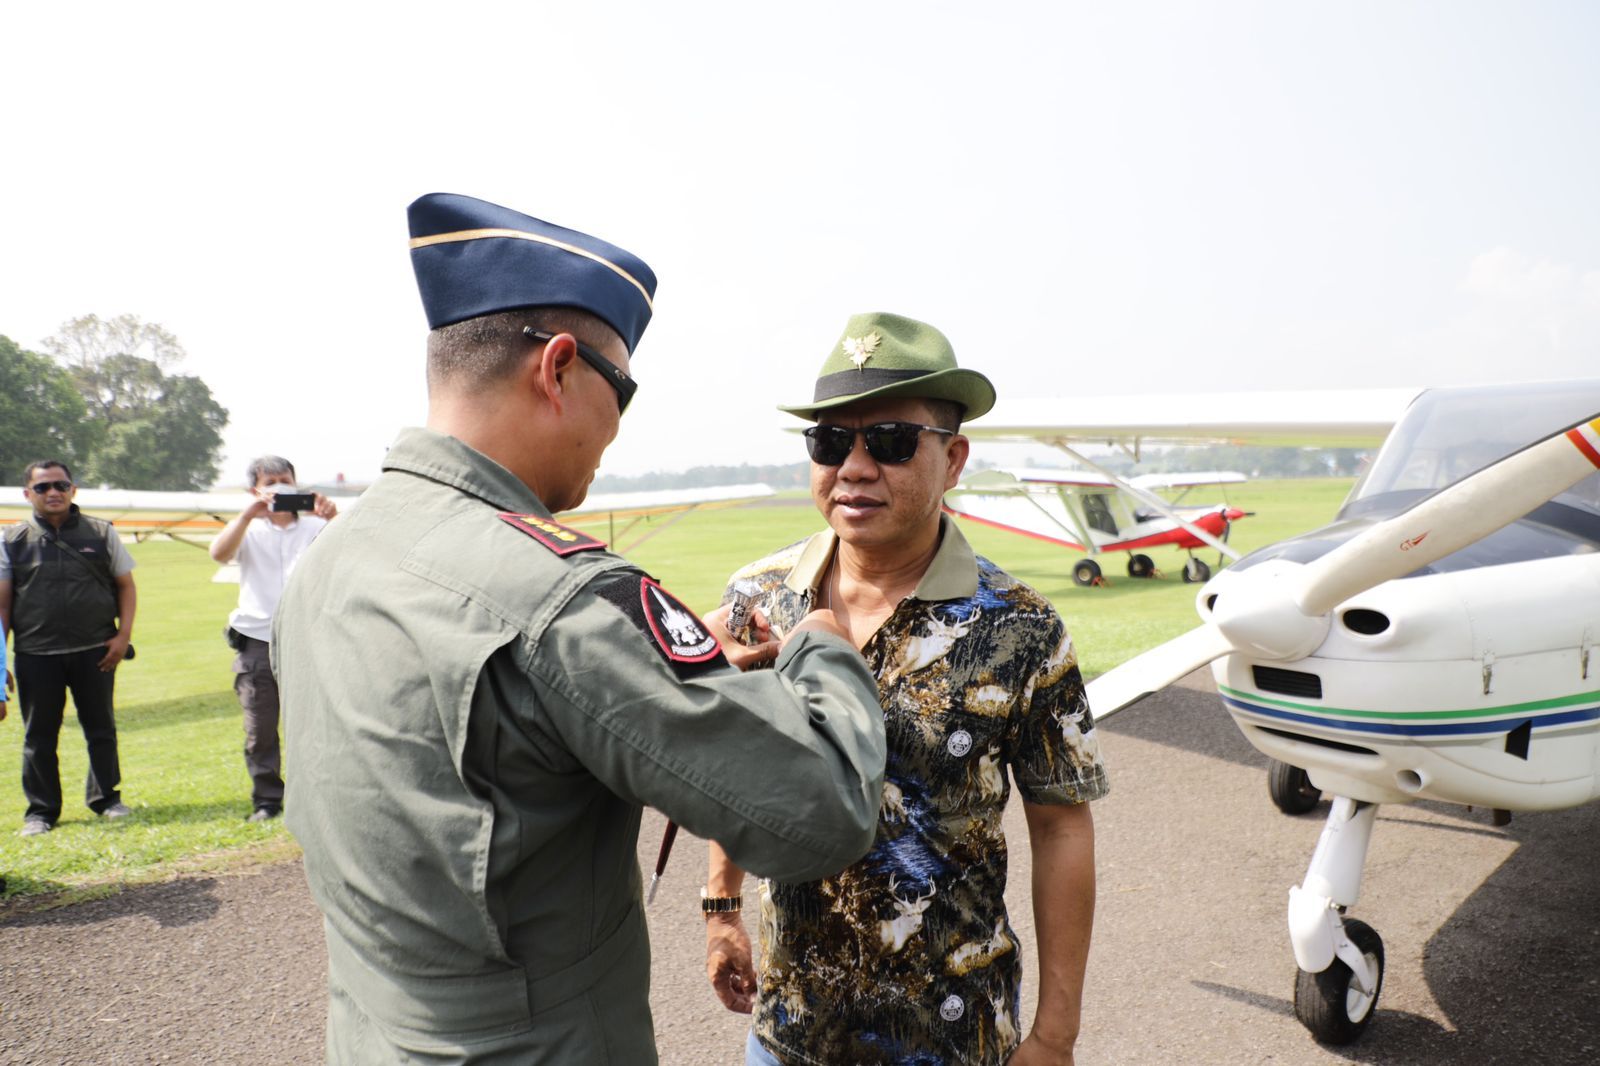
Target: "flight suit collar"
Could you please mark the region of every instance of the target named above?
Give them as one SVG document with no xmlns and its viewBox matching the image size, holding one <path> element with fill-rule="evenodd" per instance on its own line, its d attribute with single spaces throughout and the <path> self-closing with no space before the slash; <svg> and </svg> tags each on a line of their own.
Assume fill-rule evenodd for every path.
<svg viewBox="0 0 1600 1066">
<path fill-rule="evenodd" d="M 529 487 L 504 467 L 456 438 L 421 427 L 409 427 L 402 430 L 384 458 L 383 469 L 411 473 L 457 489 L 480 499 L 500 510 L 520 514 L 535 514 L 550 518 L 551 513 Z"/>
<path fill-rule="evenodd" d="M 967 598 L 977 593 L 979 581 L 976 555 L 957 526 L 947 515 L 940 514 L 940 541 L 934 557 L 912 594 L 915 599 L 929 602 Z M 815 534 L 809 539 L 785 581 L 786 586 L 798 593 L 815 595 L 837 548 L 837 535 L 830 529 Z"/>
</svg>

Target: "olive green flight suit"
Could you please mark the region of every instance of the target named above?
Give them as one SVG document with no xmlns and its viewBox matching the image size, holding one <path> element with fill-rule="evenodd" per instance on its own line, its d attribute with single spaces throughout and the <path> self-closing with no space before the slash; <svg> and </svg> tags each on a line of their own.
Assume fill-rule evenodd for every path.
<svg viewBox="0 0 1600 1066">
<path fill-rule="evenodd" d="M 804 633 L 786 646 L 774 670 L 737 673 L 720 658 L 699 665 L 669 662 L 661 635 L 624 610 L 645 588 L 640 570 L 601 549 L 558 554 L 560 539 L 536 539 L 499 515 L 532 515 L 547 533 L 549 512 L 513 474 L 453 438 L 410 428 L 386 456 L 384 475 L 302 556 L 275 615 L 272 652 L 280 683 L 286 742 L 286 822 L 303 847 L 312 892 L 324 914 L 329 957 L 328 1059 L 349 1063 L 654 1063 L 656 1058 L 648 1001 L 649 954 L 635 851 L 642 804 L 657 808 L 694 834 L 716 839 L 742 868 L 783 880 L 807 880 L 835 872 L 864 854 L 874 835 L 886 754 L 876 683 L 855 650 L 834 636 Z"/>
</svg>

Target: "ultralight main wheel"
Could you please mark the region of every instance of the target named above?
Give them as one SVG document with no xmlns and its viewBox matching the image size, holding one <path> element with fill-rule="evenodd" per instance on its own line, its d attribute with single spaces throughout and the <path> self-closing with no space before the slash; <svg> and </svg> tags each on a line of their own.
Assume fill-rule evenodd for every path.
<svg viewBox="0 0 1600 1066">
<path fill-rule="evenodd" d="M 1203 583 L 1209 580 L 1211 576 L 1211 571 L 1208 565 L 1201 560 L 1192 557 L 1186 561 L 1183 571 L 1183 580 L 1187 583 Z"/>
<path fill-rule="evenodd" d="M 1101 569 L 1093 560 L 1085 559 L 1078 562 L 1073 569 L 1073 580 L 1080 586 L 1091 586 L 1099 582 L 1101 575 Z"/>
<path fill-rule="evenodd" d="M 1129 576 L 1133 578 L 1149 578 L 1154 574 L 1155 568 L 1153 561 L 1149 556 L 1142 554 L 1131 554 L 1128 560 L 1127 571 Z"/>
<path fill-rule="evenodd" d="M 1344 933 L 1366 959 L 1376 974 L 1372 989 L 1363 989 L 1354 982 L 1352 971 L 1346 963 L 1336 957 L 1327 969 L 1319 973 L 1298 972 L 1294 1001 L 1295 1015 L 1319 1043 L 1342 1046 L 1357 1039 L 1371 1020 L 1382 987 L 1384 954 L 1381 938 L 1371 927 L 1358 920 L 1346 919 L 1343 923 Z"/>
</svg>

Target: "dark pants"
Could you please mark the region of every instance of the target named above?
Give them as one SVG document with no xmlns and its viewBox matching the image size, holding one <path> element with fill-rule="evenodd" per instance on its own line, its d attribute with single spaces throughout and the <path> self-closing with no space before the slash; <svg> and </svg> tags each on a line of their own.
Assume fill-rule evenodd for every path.
<svg viewBox="0 0 1600 1066">
<path fill-rule="evenodd" d="M 85 788 L 85 804 L 97 814 L 119 801 L 120 770 L 113 707 L 114 671 L 101 672 L 97 665 L 106 653 L 103 646 L 66 654 L 31 654 L 18 651 L 14 662 L 24 727 L 22 786 L 27 802 L 26 816 L 43 818 L 53 825 L 61 816 L 62 802 L 57 748 L 64 717 L 66 694 L 70 690 L 88 751 L 89 767 Z"/>
<path fill-rule="evenodd" d="M 247 770 L 252 780 L 252 803 L 257 808 L 282 809 L 284 785 L 281 775 L 281 755 L 279 737 L 279 695 L 277 683 L 270 669 L 268 642 L 240 635 L 244 645 L 234 660 L 235 681 L 234 686 L 242 708 L 245 738 L 244 756 Z"/>
</svg>

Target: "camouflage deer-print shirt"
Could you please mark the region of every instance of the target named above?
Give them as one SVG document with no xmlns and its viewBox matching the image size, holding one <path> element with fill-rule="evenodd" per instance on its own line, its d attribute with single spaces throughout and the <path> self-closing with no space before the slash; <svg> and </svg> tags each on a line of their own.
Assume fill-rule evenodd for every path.
<svg viewBox="0 0 1600 1066">
<path fill-rule="evenodd" d="M 754 1029 L 763 1044 L 786 1064 L 982 1064 L 1003 1062 L 1019 1042 L 1020 951 L 1004 905 L 1007 848 L 1000 821 L 1010 792 L 1007 770 L 1026 801 L 1072 805 L 1101 797 L 1109 788 L 1071 639 L 1049 601 L 974 552 L 946 517 L 939 550 L 913 595 L 902 602 L 862 649 L 878 681 L 888 738 L 888 761 L 876 841 L 866 856 L 836 876 L 803 884 L 761 882 L 759 933 L 763 963 Z M 729 583 L 753 582 L 762 590 L 756 601 L 781 636 L 810 610 L 837 543 L 827 530 L 738 571 Z"/>
</svg>

